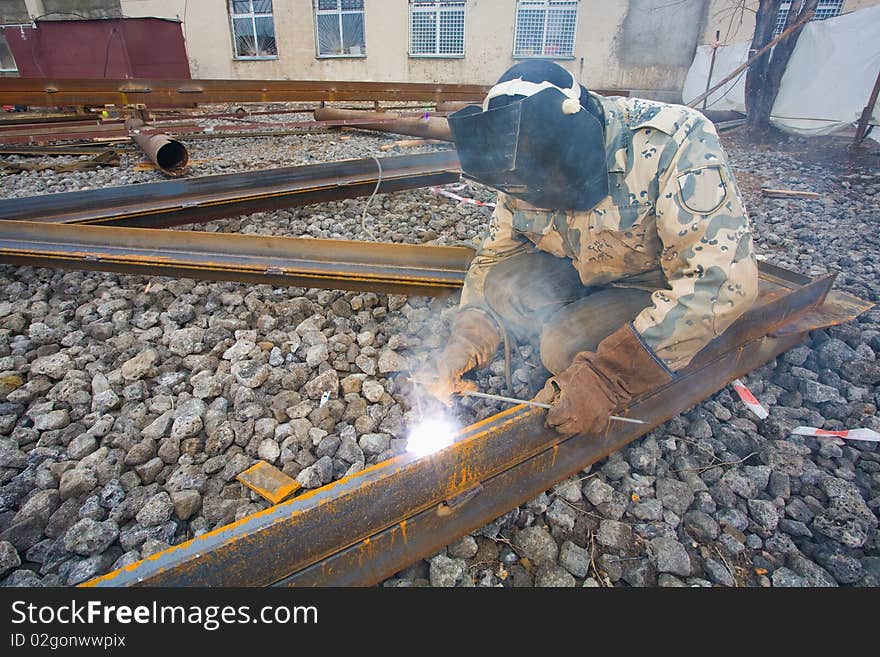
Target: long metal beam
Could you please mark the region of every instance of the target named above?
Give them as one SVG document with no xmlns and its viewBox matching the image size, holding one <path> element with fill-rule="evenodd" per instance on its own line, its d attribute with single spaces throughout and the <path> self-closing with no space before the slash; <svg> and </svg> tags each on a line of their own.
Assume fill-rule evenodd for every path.
<svg viewBox="0 0 880 657">
<path fill-rule="evenodd" d="M 0 221 L 0 263 L 217 280 L 225 280 L 282 286 L 315 287 L 426 295 L 438 295 L 451 292 L 461 286 L 473 251 L 468 248 L 216 233 L 181 231 Z"/>
<path fill-rule="evenodd" d="M 368 195 L 373 192 L 380 177 L 379 164 L 370 158 L 231 174 L 226 174 L 155 183 L 147 183 L 92 190 L 4 200 L 0 201 L 0 220 L 7 220 L 156 228 L 208 221 L 226 217 Z M 378 192 L 384 193 L 454 182 L 459 179 L 459 161 L 454 149 L 423 154 L 381 158 L 381 180 Z"/>
<path fill-rule="evenodd" d="M 419 101 L 435 103 L 446 101 L 481 101 L 490 88 L 484 85 L 384 82 L 257 80 L 191 80 L 3 78 L 0 81 L 0 104 L 30 105 L 52 107 L 113 104 L 118 105 L 140 104 L 165 107 L 198 103 L 242 103 L 340 101 Z"/>
<path fill-rule="evenodd" d="M 614 422 L 605 433 L 564 439 L 543 425 L 543 411 L 521 405 L 461 430 L 452 446 L 426 458 L 405 454 L 174 547 L 88 583 L 93 586 L 373 585 L 410 563 L 433 552 L 628 443 L 798 342 L 807 330 L 853 318 L 871 305 L 841 292 L 828 296 L 833 275 L 812 281 L 775 268 L 765 268 L 758 304 L 708 347 L 669 384 L 637 400 L 623 412 L 649 421 L 644 427 Z"/>
</svg>

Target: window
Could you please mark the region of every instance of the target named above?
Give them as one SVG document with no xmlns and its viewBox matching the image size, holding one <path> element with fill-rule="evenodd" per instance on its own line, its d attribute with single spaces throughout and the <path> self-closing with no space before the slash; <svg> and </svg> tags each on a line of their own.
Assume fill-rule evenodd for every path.
<svg viewBox="0 0 880 657">
<path fill-rule="evenodd" d="M 517 8 L 514 51 L 513 56 L 517 58 L 537 57 L 554 58 L 569 58 L 573 56 L 578 10 L 578 0 L 518 0 Z"/>
<path fill-rule="evenodd" d="M 810 20 L 822 20 L 834 17 L 840 14 L 843 4 L 843 0 L 819 0 L 813 16 Z M 791 0 L 781 2 L 774 35 L 778 36 L 783 30 L 792 4 Z M 799 8 L 803 3 L 798 3 Z"/>
<path fill-rule="evenodd" d="M 277 50 L 271 0 L 230 0 L 229 8 L 232 24 L 235 59 L 277 59 Z"/>
<path fill-rule="evenodd" d="M 417 57 L 464 57 L 465 23 L 465 0 L 410 0 L 410 55 Z"/>
<path fill-rule="evenodd" d="M 364 22 L 364 0 L 315 0 L 316 28 L 316 34 L 318 57 L 358 57 L 365 56 Z"/>
<path fill-rule="evenodd" d="M 13 73 L 17 72 L 17 67 L 10 48 L 6 39 L 1 30 L 0 32 L 0 73 Z"/>
</svg>

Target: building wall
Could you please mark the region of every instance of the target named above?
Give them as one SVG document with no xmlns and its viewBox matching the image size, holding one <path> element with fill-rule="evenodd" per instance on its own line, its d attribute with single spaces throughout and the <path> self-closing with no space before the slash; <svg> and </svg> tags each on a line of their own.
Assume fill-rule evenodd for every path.
<svg viewBox="0 0 880 657">
<path fill-rule="evenodd" d="M 745 0 L 746 12 L 733 11 L 735 7 L 740 4 L 741 0 L 711 0 L 706 28 L 700 43 L 712 43 L 715 39 L 716 30 L 720 31 L 721 43 L 733 43 L 747 41 L 751 41 L 755 26 L 755 12 L 758 6 L 758 0 Z M 880 0 L 844 0 L 841 13 L 847 13 L 879 4 Z"/>
<path fill-rule="evenodd" d="M 409 58 L 409 9 L 407 0 L 365 0 L 366 58 L 324 59 L 316 58 L 313 5 L 311 0 L 274 0 L 274 17 L 279 59 L 268 61 L 234 61 L 232 54 L 232 38 L 225 0 L 121 0 L 125 16 L 157 16 L 183 19 L 193 78 L 232 78 L 358 80 L 457 83 L 491 83 L 516 60 L 512 56 L 517 0 L 467 0 L 465 57 L 458 59 Z M 702 0 L 581 0 L 573 59 L 557 60 L 589 87 L 645 90 L 673 96 L 677 95 L 705 25 L 707 2 Z"/>
<path fill-rule="evenodd" d="M 29 15 L 26 3 L 22 0 L 0 0 L 0 24 L 12 24 L 25 23 L 29 21 Z"/>
</svg>

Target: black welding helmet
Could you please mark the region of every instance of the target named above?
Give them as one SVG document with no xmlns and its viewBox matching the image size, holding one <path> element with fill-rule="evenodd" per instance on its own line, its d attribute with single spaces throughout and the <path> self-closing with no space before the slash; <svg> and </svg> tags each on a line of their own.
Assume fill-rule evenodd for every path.
<svg viewBox="0 0 880 657">
<path fill-rule="evenodd" d="M 482 106 L 469 106 L 451 115 L 448 119 L 464 174 L 471 178 L 522 199 L 537 207 L 564 210 L 590 210 L 609 194 L 602 115 L 586 91 L 567 70 L 551 62 L 529 61 L 510 68 L 491 89 Z"/>
</svg>

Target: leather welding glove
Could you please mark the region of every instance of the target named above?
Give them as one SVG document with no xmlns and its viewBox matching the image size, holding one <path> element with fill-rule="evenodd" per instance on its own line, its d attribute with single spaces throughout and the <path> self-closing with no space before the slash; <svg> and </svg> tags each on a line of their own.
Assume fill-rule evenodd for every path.
<svg viewBox="0 0 880 657">
<path fill-rule="evenodd" d="M 602 432 L 607 426 L 609 417 L 617 408 L 627 405 L 632 399 L 672 380 L 672 374 L 644 345 L 631 324 L 627 324 L 602 340 L 594 352 L 586 351 L 578 353 L 569 367 L 558 375 L 550 378 L 534 400 L 552 404 L 546 415 L 546 424 L 565 435 Z"/>
<path fill-rule="evenodd" d="M 414 379 L 423 385 L 430 394 L 448 406 L 452 404 L 452 393 L 475 388 L 473 383 L 463 381 L 461 376 L 469 370 L 487 365 L 497 351 L 501 338 L 500 332 L 488 314 L 476 309 L 466 309 L 458 314 L 454 320 L 449 341 L 444 349 L 431 361 L 414 375 Z"/>
</svg>

